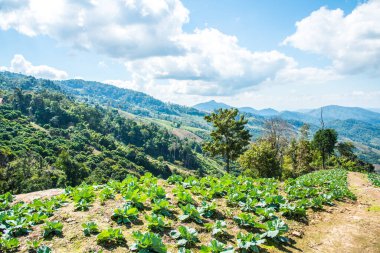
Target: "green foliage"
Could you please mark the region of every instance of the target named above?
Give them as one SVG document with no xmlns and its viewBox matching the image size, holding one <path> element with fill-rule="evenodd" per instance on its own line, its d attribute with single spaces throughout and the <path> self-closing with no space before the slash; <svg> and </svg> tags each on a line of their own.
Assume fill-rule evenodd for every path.
<svg viewBox="0 0 380 253">
<path fill-rule="evenodd" d="M 89 222 L 87 222 L 82 224 L 83 232 L 85 236 L 90 236 L 91 234 L 95 234 L 99 233 L 99 229 L 97 224 L 95 222 L 91 221 Z"/>
<path fill-rule="evenodd" d="M 373 173 L 369 173 L 368 176 L 368 178 L 374 186 L 380 187 L 380 174 Z"/>
<path fill-rule="evenodd" d="M 139 212 L 137 208 L 127 204 L 122 208 L 118 208 L 114 210 L 114 214 L 112 215 L 112 219 L 114 220 L 119 224 L 127 224 L 132 222 L 133 221 L 138 219 L 138 214 Z"/>
<path fill-rule="evenodd" d="M 135 232 L 133 232 L 133 236 L 135 240 L 135 243 L 130 247 L 131 251 L 146 252 L 151 252 L 164 253 L 168 252 L 166 247 L 163 243 L 161 237 L 160 237 L 156 234 L 150 232 L 142 233 L 139 231 Z"/>
<path fill-rule="evenodd" d="M 106 200 L 110 199 L 114 199 L 115 197 L 115 193 L 113 189 L 109 187 L 106 186 L 106 187 L 101 190 L 99 194 L 99 199 L 102 205 L 103 204 L 104 204 Z"/>
<path fill-rule="evenodd" d="M 331 155 L 334 151 L 335 145 L 337 142 L 338 133 L 333 129 L 319 129 L 315 134 L 313 138 L 313 144 L 320 153 L 322 157 L 323 168 L 325 168 L 325 164 L 327 156 Z"/>
<path fill-rule="evenodd" d="M 261 228 L 265 229 L 265 233 L 261 235 L 262 238 L 266 238 L 271 239 L 278 242 L 285 243 L 290 242 L 287 238 L 282 235 L 287 232 L 288 232 L 289 229 L 285 222 L 279 219 L 275 219 L 268 221 L 261 226 Z"/>
<path fill-rule="evenodd" d="M 173 174 L 175 175 L 170 175 L 172 176 L 168 177 L 167 182 L 170 184 L 182 183 L 183 179 L 184 178 L 180 175 Z"/>
<path fill-rule="evenodd" d="M 182 185 L 177 185 L 175 189 L 173 189 L 173 193 L 176 195 L 178 203 L 185 204 L 192 204 L 194 203 L 194 199 L 192 197 L 191 193 L 186 190 Z"/>
<path fill-rule="evenodd" d="M 151 214 L 153 215 L 145 215 L 145 218 L 148 223 L 148 229 L 149 229 L 153 231 L 163 231 L 167 228 L 171 226 L 170 225 L 166 219 L 162 216 L 160 216 L 156 214 Z"/>
<path fill-rule="evenodd" d="M 261 141 L 261 142 L 251 145 L 249 149 L 240 156 L 238 161 L 241 166 L 244 170 L 244 173 L 249 176 L 258 177 L 279 177 L 281 174 L 281 169 L 279 161 L 277 158 L 277 154 L 276 151 L 269 142 L 265 141 Z"/>
<path fill-rule="evenodd" d="M 0 236 L 0 250 L 6 252 L 11 252 L 17 250 L 20 244 L 19 240 L 16 238 L 1 238 Z"/>
<path fill-rule="evenodd" d="M 225 221 L 221 220 L 217 220 L 214 224 L 210 224 L 212 226 L 209 226 L 210 228 L 212 236 L 219 237 L 221 237 L 227 234 L 227 223 Z"/>
<path fill-rule="evenodd" d="M 138 189 L 133 189 L 131 188 L 126 191 L 123 192 L 123 197 L 126 201 L 126 203 L 135 207 L 139 209 L 143 209 L 145 203 L 148 197 L 146 194 Z"/>
<path fill-rule="evenodd" d="M 244 234 L 240 232 L 239 232 L 237 236 L 237 249 L 244 253 L 249 252 L 259 252 L 259 248 L 258 246 L 264 243 L 266 239 L 262 239 L 260 235 L 256 234 L 248 233 Z"/>
<path fill-rule="evenodd" d="M 184 206 L 181 206 L 181 209 L 183 213 L 182 215 L 178 216 L 178 219 L 182 221 L 189 221 L 191 220 L 197 223 L 202 224 L 203 222 L 201 218 L 201 216 L 199 212 L 195 206 L 190 204 L 188 204 Z"/>
<path fill-rule="evenodd" d="M 243 212 L 234 217 L 234 220 L 239 226 L 244 227 L 256 227 L 258 223 L 256 222 L 256 218 L 252 214 Z"/>
<path fill-rule="evenodd" d="M 199 242 L 198 236 L 198 232 L 193 228 L 188 227 L 184 226 L 179 226 L 177 230 L 172 230 L 169 234 L 171 237 L 177 240 L 177 245 L 180 247 L 190 247 L 194 245 L 195 243 Z"/>
<path fill-rule="evenodd" d="M 44 226 L 43 227 L 43 234 L 42 234 L 44 238 L 48 238 L 54 236 L 54 235 L 59 236 L 63 235 L 62 234 L 63 225 L 61 222 L 57 221 L 46 221 Z"/>
<path fill-rule="evenodd" d="M 214 239 L 207 245 L 208 246 L 202 245 L 200 251 L 202 253 L 232 253 L 234 252 L 234 248 L 231 246 L 226 246 L 225 244 Z"/>
<path fill-rule="evenodd" d="M 95 195 L 93 187 L 85 184 L 83 184 L 79 187 L 77 187 L 72 190 L 70 194 L 74 202 L 75 210 L 85 211 L 88 210 L 91 204 L 95 199 Z"/>
<path fill-rule="evenodd" d="M 215 213 L 217 209 L 216 203 L 214 202 L 208 203 L 205 201 L 203 201 L 198 209 L 199 212 L 203 217 L 208 218 L 212 217 Z"/>
<path fill-rule="evenodd" d="M 167 216 L 172 216 L 172 210 L 174 207 L 167 200 L 163 199 L 153 199 L 152 210 L 153 213 L 162 215 Z"/>
<path fill-rule="evenodd" d="M 103 230 L 98 234 L 97 238 L 97 242 L 98 244 L 115 245 L 121 244 L 125 242 L 125 239 L 123 234 L 122 233 L 121 229 L 117 228 L 118 229 L 108 228 L 107 230 Z"/>
<path fill-rule="evenodd" d="M 213 125 L 213 129 L 210 134 L 212 141 L 204 142 L 203 149 L 208 152 L 213 156 L 222 156 L 226 162 L 226 169 L 229 173 L 230 166 L 230 162 L 237 159 L 239 155 L 243 152 L 245 147 L 249 144 L 249 141 L 251 137 L 248 130 L 245 129 L 245 126 L 248 122 L 243 115 L 238 116 L 238 109 L 219 109 L 217 112 L 213 112 L 209 115 L 205 116 L 205 120 Z"/>
</svg>

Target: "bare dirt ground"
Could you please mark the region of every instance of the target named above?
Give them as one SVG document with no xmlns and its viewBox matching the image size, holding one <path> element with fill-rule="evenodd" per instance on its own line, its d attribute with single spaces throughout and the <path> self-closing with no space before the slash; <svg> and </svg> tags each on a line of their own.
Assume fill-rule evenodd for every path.
<svg viewBox="0 0 380 253">
<path fill-rule="evenodd" d="M 354 253 L 358 252 L 363 253 L 380 253 L 380 189 L 371 185 L 365 175 L 360 173 L 351 172 L 348 177 L 349 187 L 354 192 L 357 197 L 357 201 L 350 203 L 340 203 L 336 206 L 329 209 L 324 212 L 315 213 L 310 219 L 309 226 L 304 226 L 304 237 L 300 240 L 296 240 L 295 248 L 291 249 L 292 252 L 321 252 Z"/>
<path fill-rule="evenodd" d="M 48 189 L 50 190 L 46 190 L 28 193 L 23 194 L 15 195 L 15 202 L 23 202 L 27 203 L 31 202 L 35 199 L 41 199 L 50 198 L 58 195 L 64 193 L 64 189 Z"/>
</svg>

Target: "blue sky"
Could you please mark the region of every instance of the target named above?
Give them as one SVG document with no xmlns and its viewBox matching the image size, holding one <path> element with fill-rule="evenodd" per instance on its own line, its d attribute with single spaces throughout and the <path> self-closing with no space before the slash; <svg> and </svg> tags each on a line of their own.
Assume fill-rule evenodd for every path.
<svg viewBox="0 0 380 253">
<path fill-rule="evenodd" d="M 39 77 L 57 79 L 80 78 L 100 81 L 145 92 L 165 101 L 189 105 L 213 99 L 236 106 L 251 106 L 257 108 L 273 107 L 280 110 L 310 108 L 331 104 L 372 108 L 380 108 L 380 18 L 380 1 L 336 1 L 286 1 L 168 0 L 80 0 L 53 0 L 48 2 L 41 0 L 20 1 L 2 0 L 0 4 L 0 69 L 24 73 Z"/>
</svg>

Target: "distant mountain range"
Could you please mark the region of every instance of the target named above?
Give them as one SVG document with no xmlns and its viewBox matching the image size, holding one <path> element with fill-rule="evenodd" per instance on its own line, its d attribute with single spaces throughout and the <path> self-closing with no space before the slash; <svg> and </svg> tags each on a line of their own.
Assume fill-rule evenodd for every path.
<svg viewBox="0 0 380 253">
<path fill-rule="evenodd" d="M 237 109 L 242 112 L 248 113 L 265 117 L 280 117 L 284 119 L 291 120 L 298 120 L 303 121 L 309 123 L 315 124 L 320 122 L 321 114 L 321 110 L 323 117 L 324 121 L 329 122 L 336 120 L 356 120 L 373 124 L 380 124 L 380 114 L 372 110 L 365 109 L 358 107 L 347 107 L 335 105 L 329 105 L 321 108 L 305 110 L 295 111 L 278 111 L 274 109 L 270 108 L 258 110 L 250 107 L 241 107 Z M 207 102 L 194 105 L 193 107 L 201 111 L 210 112 L 220 108 L 226 109 L 227 108 L 231 108 L 233 107 L 224 103 L 219 103 L 213 100 Z"/>
<path fill-rule="evenodd" d="M 199 141 L 208 137 L 210 128 L 203 118 L 207 113 L 219 108 L 231 108 L 232 106 L 214 101 L 198 104 L 193 107 L 184 106 L 163 102 L 147 94 L 129 89 L 125 89 L 98 82 L 79 80 L 54 81 L 45 79 L 37 79 L 33 77 L 9 72 L 0 72 L 0 90 L 11 90 L 15 88 L 20 88 L 24 90 L 50 90 L 64 93 L 86 103 L 106 107 L 112 107 L 124 112 L 125 117 L 133 117 L 145 122 L 158 124 L 170 130 L 182 138 L 192 138 Z M 323 116 L 326 126 L 337 130 L 341 139 L 353 141 L 358 148 L 358 155 L 371 163 L 380 164 L 380 114 L 373 109 L 370 110 L 356 107 L 347 107 L 332 105 L 323 107 Z M 320 108 L 295 111 L 278 111 L 271 108 L 258 110 L 250 107 L 240 107 L 240 111 L 245 113 L 249 121 L 247 126 L 255 139 L 262 135 L 265 120 L 272 117 L 280 117 L 289 122 L 296 132 L 304 123 L 310 124 L 312 133 L 320 127 Z"/>
</svg>

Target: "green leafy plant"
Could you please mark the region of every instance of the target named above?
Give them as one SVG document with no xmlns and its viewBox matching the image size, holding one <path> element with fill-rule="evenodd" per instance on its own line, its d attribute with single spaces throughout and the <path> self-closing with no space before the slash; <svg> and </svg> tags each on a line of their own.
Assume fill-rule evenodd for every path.
<svg viewBox="0 0 380 253">
<path fill-rule="evenodd" d="M 42 245 L 43 240 L 33 240 L 31 241 L 27 241 L 28 251 L 32 253 L 49 253 L 53 251 L 47 246 L 45 245 Z"/>
<path fill-rule="evenodd" d="M 43 227 L 43 237 L 45 238 L 50 237 L 55 235 L 60 236 L 62 235 L 63 224 L 61 222 L 57 221 L 46 221 L 44 226 Z"/>
<path fill-rule="evenodd" d="M 266 241 L 259 236 L 261 235 L 249 233 L 245 234 L 239 232 L 237 236 L 237 249 L 242 252 L 244 253 L 249 252 L 259 252 L 259 247 L 257 247 L 265 242 Z"/>
<path fill-rule="evenodd" d="M 113 189 L 109 187 L 106 187 L 102 189 L 99 194 L 99 198 L 100 202 L 102 205 L 104 204 L 106 200 L 110 199 L 114 199 L 115 197 L 115 193 Z"/>
<path fill-rule="evenodd" d="M 145 215 L 145 218 L 148 223 L 148 228 L 153 231 L 162 231 L 169 227 L 170 227 L 170 225 L 163 216 L 160 216 L 156 214 L 151 214 L 153 215 Z"/>
<path fill-rule="evenodd" d="M 152 212 L 156 214 L 160 214 L 166 216 L 171 216 L 172 214 L 172 209 L 175 207 L 169 203 L 170 202 L 164 199 L 154 199 L 153 201 L 152 208 Z"/>
<path fill-rule="evenodd" d="M 170 176 L 167 180 L 167 181 L 169 184 L 182 183 L 183 179 L 184 178 L 180 175 L 174 174 Z"/>
<path fill-rule="evenodd" d="M 233 218 L 234 220 L 239 226 L 244 227 L 256 227 L 257 225 L 256 218 L 252 214 L 246 213 L 240 213 L 240 214 L 236 216 Z"/>
<path fill-rule="evenodd" d="M 198 209 L 199 212 L 203 217 L 208 218 L 212 217 L 215 214 L 216 210 L 216 203 L 214 202 L 210 203 L 210 204 L 204 201 L 203 201 L 201 205 Z"/>
<path fill-rule="evenodd" d="M 132 222 L 133 221 L 138 219 L 138 214 L 139 212 L 137 208 L 130 205 L 125 205 L 124 208 L 118 208 L 114 210 L 114 214 L 112 215 L 112 219 L 116 221 L 119 224 L 127 224 Z"/>
<path fill-rule="evenodd" d="M 110 228 L 106 230 L 103 230 L 98 234 L 97 239 L 98 244 L 102 244 L 111 245 L 115 244 L 115 245 L 124 243 L 125 241 L 124 235 L 122 233 L 121 229 L 116 229 Z"/>
<path fill-rule="evenodd" d="M 148 189 L 148 195 L 152 200 L 155 199 L 162 199 L 166 198 L 166 192 L 164 188 L 160 186 L 154 185 Z"/>
<path fill-rule="evenodd" d="M 99 229 L 97 224 L 95 222 L 91 221 L 89 222 L 87 222 L 82 224 L 83 232 L 85 236 L 88 236 L 92 234 L 96 234 L 99 233 Z"/>
<path fill-rule="evenodd" d="M 187 206 L 181 206 L 181 209 L 183 213 L 182 215 L 178 216 L 179 220 L 184 221 L 192 220 L 196 222 L 197 223 L 202 224 L 203 222 L 201 218 L 201 216 L 199 212 L 196 208 L 196 207 L 190 204 L 185 205 Z"/>
<path fill-rule="evenodd" d="M 160 237 L 156 234 L 150 232 L 142 233 L 139 231 L 135 232 L 133 232 L 133 236 L 135 240 L 135 242 L 130 248 L 132 251 L 147 252 L 167 253 L 167 249 L 166 247 L 163 243 L 161 237 Z"/>
<path fill-rule="evenodd" d="M 179 189 L 177 189 L 176 194 L 175 192 L 177 199 L 178 203 L 185 204 L 193 204 L 195 202 L 190 193 L 184 189 L 183 190 Z"/>
<path fill-rule="evenodd" d="M 282 235 L 287 232 L 288 232 L 289 229 L 287 224 L 283 221 L 279 219 L 276 219 L 268 221 L 261 226 L 261 228 L 265 229 L 266 233 L 262 234 L 263 239 L 265 237 L 281 243 L 286 243 L 290 240 Z"/>
<path fill-rule="evenodd" d="M 143 209 L 144 207 L 144 205 L 148 197 L 146 194 L 138 189 L 130 189 L 124 192 L 123 193 L 123 198 L 126 200 L 127 204 L 132 205 L 139 209 Z"/>
<path fill-rule="evenodd" d="M 180 226 L 176 229 L 178 230 L 172 230 L 169 234 L 171 237 L 177 240 L 177 245 L 181 247 L 189 247 L 193 245 L 198 242 L 199 242 L 198 236 L 198 232 L 193 228 L 188 227 L 184 226 Z"/>
<path fill-rule="evenodd" d="M 221 220 L 217 220 L 214 224 L 211 224 L 210 229 L 212 233 L 213 236 L 217 237 L 221 237 L 227 234 L 226 228 L 227 230 L 227 224 L 226 222 Z"/>
<path fill-rule="evenodd" d="M 51 248 L 45 245 L 40 246 L 37 250 L 36 253 L 50 253 L 52 252 Z"/>
<path fill-rule="evenodd" d="M 17 250 L 20 244 L 19 240 L 16 238 L 0 238 L 0 250 L 4 252 L 9 252 Z"/>
<path fill-rule="evenodd" d="M 202 245 L 200 251 L 202 253 L 234 253 L 234 248 L 231 246 L 226 246 L 225 244 L 214 239 L 207 245 L 208 246 Z"/>
</svg>

